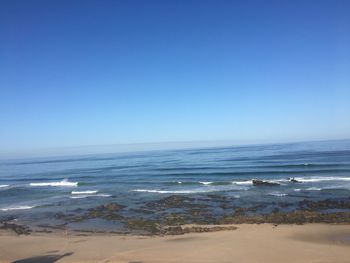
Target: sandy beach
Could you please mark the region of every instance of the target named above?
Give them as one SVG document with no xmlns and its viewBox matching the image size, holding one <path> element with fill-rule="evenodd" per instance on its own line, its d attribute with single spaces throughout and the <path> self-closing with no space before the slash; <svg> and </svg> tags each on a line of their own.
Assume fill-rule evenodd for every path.
<svg viewBox="0 0 350 263">
<path fill-rule="evenodd" d="M 238 226 L 237 230 L 205 233 L 192 233 L 183 235 L 159 237 L 131 236 L 100 234 L 81 234 L 73 233 L 66 235 L 62 233 L 52 234 L 36 233 L 26 236 L 20 236 L 8 231 L 2 231 L 0 235 L 0 262 L 19 262 L 23 263 L 38 262 L 166 262 L 268 262 L 315 262 L 319 263 L 332 262 L 350 262 L 350 225 L 313 224 L 299 225 L 282 225 L 276 226 L 269 224 L 243 224 Z"/>
</svg>

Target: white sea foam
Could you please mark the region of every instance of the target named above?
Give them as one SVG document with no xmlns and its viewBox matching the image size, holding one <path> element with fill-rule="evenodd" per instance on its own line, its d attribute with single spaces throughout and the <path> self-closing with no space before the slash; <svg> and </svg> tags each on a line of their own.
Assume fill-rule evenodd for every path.
<svg viewBox="0 0 350 263">
<path fill-rule="evenodd" d="M 74 199 L 80 199 L 92 197 L 111 197 L 111 195 L 109 194 L 88 194 L 86 195 L 74 195 L 69 198 Z"/>
<path fill-rule="evenodd" d="M 311 188 L 307 188 L 304 190 L 311 191 L 318 191 L 322 190 L 322 188 L 314 187 L 309 187 Z"/>
<path fill-rule="evenodd" d="M 235 181 L 231 182 L 234 184 L 241 185 L 252 185 L 253 184 L 251 180 L 247 180 L 249 181 Z"/>
<path fill-rule="evenodd" d="M 69 182 L 68 180 L 64 179 L 65 180 L 54 182 L 47 182 L 35 183 L 31 183 L 28 185 L 33 186 L 46 186 L 63 187 L 76 187 L 78 184 L 78 182 Z"/>
<path fill-rule="evenodd" d="M 294 189 L 294 191 L 298 191 L 297 192 L 305 190 L 306 191 L 319 191 L 324 190 L 341 189 L 350 189 L 350 188 L 342 185 L 338 186 L 334 186 L 320 187 L 311 187 L 303 189 Z"/>
<path fill-rule="evenodd" d="M 34 206 L 10 206 L 12 207 L 1 208 L 0 210 L 3 211 L 18 210 L 24 210 L 34 208 Z"/>
<path fill-rule="evenodd" d="M 286 193 L 276 192 L 270 192 L 272 193 L 268 193 L 268 195 L 280 197 L 287 196 L 287 194 Z"/>
<path fill-rule="evenodd" d="M 350 177 L 297 177 L 295 179 L 301 182 L 313 182 L 330 181 L 350 181 Z"/>
<path fill-rule="evenodd" d="M 305 182 L 305 183 L 309 182 L 313 182 L 332 181 L 350 181 L 350 177 L 295 177 L 294 179 L 300 182 Z M 246 181 L 235 181 L 231 182 L 234 184 L 243 185 L 252 185 L 252 180 L 248 180 Z M 282 179 L 272 179 L 267 181 L 272 182 L 278 182 L 276 183 L 290 182 L 291 180 L 290 178 L 286 179 L 280 178 Z"/>
<path fill-rule="evenodd" d="M 0 189 L 1 188 L 9 187 L 9 185 L 7 185 L 3 184 L 5 185 L 0 185 Z"/>
<path fill-rule="evenodd" d="M 206 182 L 208 181 L 204 181 L 202 182 L 198 182 L 201 184 L 205 185 L 209 185 L 213 183 L 214 182 L 208 182 L 210 181 Z"/>
<path fill-rule="evenodd" d="M 219 190 L 212 189 L 210 190 L 201 189 L 185 190 L 165 190 L 147 189 L 136 189 L 130 191 L 137 192 L 155 193 L 166 194 L 186 194 L 201 193 L 217 191 L 221 191 Z"/>
<path fill-rule="evenodd" d="M 267 180 L 270 182 L 277 182 L 278 183 L 289 182 L 292 180 L 290 178 L 286 179 L 281 178 L 283 179 L 277 179 Z"/>
<path fill-rule="evenodd" d="M 84 194 L 86 195 L 91 194 L 95 194 L 99 191 L 95 190 L 87 190 L 85 191 L 72 191 L 71 194 L 74 195 L 80 195 Z"/>
</svg>

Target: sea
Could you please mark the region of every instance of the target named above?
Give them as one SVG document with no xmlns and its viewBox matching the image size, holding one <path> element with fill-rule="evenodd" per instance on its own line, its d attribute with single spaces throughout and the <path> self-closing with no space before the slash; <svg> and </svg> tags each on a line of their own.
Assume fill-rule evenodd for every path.
<svg viewBox="0 0 350 263">
<path fill-rule="evenodd" d="M 235 204 L 243 207 L 251 204 L 284 202 L 295 203 L 305 200 L 323 200 L 329 198 L 350 198 L 350 140 L 329 141 L 221 147 L 215 148 L 151 151 L 125 153 L 103 154 L 10 160 L 0 160 L 0 218 L 12 217 L 21 222 L 32 225 L 53 222 L 56 213 L 73 211 L 77 209 L 86 209 L 114 202 L 130 208 L 140 207 L 145 202 L 159 200 L 167 196 L 176 195 L 195 197 L 204 197 L 209 195 L 228 196 L 235 200 Z M 253 185 L 252 179 L 257 179 L 278 183 L 279 187 L 273 186 L 260 187 Z M 96 229 L 108 226 L 94 225 Z M 291 177 L 299 182 L 292 182 Z"/>
</svg>

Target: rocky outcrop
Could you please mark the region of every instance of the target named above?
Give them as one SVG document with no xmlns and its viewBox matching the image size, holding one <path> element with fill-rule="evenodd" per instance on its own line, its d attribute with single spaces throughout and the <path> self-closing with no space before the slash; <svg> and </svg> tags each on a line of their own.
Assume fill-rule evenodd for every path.
<svg viewBox="0 0 350 263">
<path fill-rule="evenodd" d="M 254 186 L 279 186 L 280 184 L 273 182 L 266 181 L 255 179 L 253 179 L 252 182 Z"/>
<path fill-rule="evenodd" d="M 70 222 L 80 222 L 85 220 L 97 218 L 101 218 L 107 220 L 119 220 L 123 218 L 119 213 L 125 206 L 121 205 L 117 203 L 108 203 L 110 204 L 103 205 L 93 208 L 91 208 L 86 211 L 80 211 L 82 210 L 75 211 L 78 213 L 57 213 L 55 214 L 55 218 L 65 220 L 63 221 Z"/>
<path fill-rule="evenodd" d="M 131 231 L 136 233 L 139 234 L 156 235 L 161 233 L 161 227 L 159 223 L 153 220 L 137 219 L 131 219 L 126 222 L 126 224 L 127 228 Z"/>
<path fill-rule="evenodd" d="M 344 199 L 340 200 L 334 199 L 327 199 L 318 201 L 314 201 L 305 199 L 303 201 L 299 202 L 299 208 L 303 210 L 307 210 L 316 211 L 321 210 L 338 209 L 342 209 L 346 210 L 350 209 L 350 199 Z"/>
<path fill-rule="evenodd" d="M 21 235 L 28 235 L 32 232 L 30 228 L 27 226 L 17 224 L 13 223 L 5 222 L 1 222 L 0 225 L 0 229 L 9 230 L 14 231 L 16 234 Z"/>
<path fill-rule="evenodd" d="M 191 208 L 195 206 L 195 207 L 199 208 L 199 207 L 203 208 L 207 205 L 203 204 L 196 203 L 196 199 L 189 197 L 178 195 L 172 195 L 156 201 L 151 201 L 146 203 L 145 206 L 149 209 L 153 209 L 158 211 L 161 210 L 169 209 L 174 208 Z"/>
<path fill-rule="evenodd" d="M 302 201 L 293 203 L 283 202 L 257 202 L 248 204 L 245 206 L 239 206 L 234 198 L 226 197 L 222 198 L 215 195 L 195 197 L 189 197 L 178 195 L 173 195 L 154 201 L 149 201 L 138 207 L 127 208 L 117 203 L 112 203 L 85 210 L 84 209 L 74 210 L 67 213 L 60 213 L 56 214 L 56 218 L 63 221 L 62 224 L 65 228 L 72 222 L 78 222 L 95 218 L 118 222 L 118 229 L 112 230 L 117 232 L 146 235 L 153 235 L 182 234 L 194 232 L 200 232 L 219 231 L 221 228 L 206 229 L 208 225 L 242 224 L 242 223 L 251 224 L 269 223 L 276 224 L 332 223 L 346 223 L 350 224 L 350 198 L 336 199 L 329 199 L 314 201 L 306 199 Z M 272 183 L 263 181 L 263 185 Z M 188 225 L 196 225 L 196 227 L 191 227 Z"/>
<path fill-rule="evenodd" d="M 294 178 L 289 178 L 289 181 L 295 183 L 300 183 L 302 182 L 297 180 Z"/>
</svg>

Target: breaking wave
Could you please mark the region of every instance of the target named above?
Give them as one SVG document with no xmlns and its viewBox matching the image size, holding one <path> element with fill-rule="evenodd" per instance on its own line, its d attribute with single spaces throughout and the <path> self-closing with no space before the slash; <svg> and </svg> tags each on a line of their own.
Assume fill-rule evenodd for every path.
<svg viewBox="0 0 350 263">
<path fill-rule="evenodd" d="M 84 195 L 74 195 L 69 198 L 74 199 L 80 199 L 92 197 L 110 197 L 113 195 L 107 194 L 86 194 Z"/>
<path fill-rule="evenodd" d="M 289 194 L 278 192 L 270 192 L 272 193 L 268 193 L 268 195 L 273 196 L 281 197 L 286 196 Z"/>
<path fill-rule="evenodd" d="M 296 177 L 295 179 L 301 182 L 314 182 L 331 181 L 350 181 L 350 177 Z"/>
<path fill-rule="evenodd" d="M 210 182 L 204 181 L 203 182 L 199 182 L 200 184 L 207 185 L 213 184 L 213 182 L 208 181 Z"/>
<path fill-rule="evenodd" d="M 147 189 L 137 189 L 133 190 L 130 191 L 134 192 L 141 192 L 152 193 L 169 194 L 187 194 L 202 193 L 218 191 L 222 191 L 221 190 L 209 189 L 201 189 L 183 190 L 165 190 Z"/>
<path fill-rule="evenodd" d="M 63 187 L 76 187 L 78 184 L 78 182 L 69 182 L 69 181 L 65 179 L 61 181 L 51 182 L 47 182 L 35 183 L 31 183 L 28 185 L 33 186 L 46 186 Z"/>
<path fill-rule="evenodd" d="M 36 206 L 9 206 L 11 207 L 1 208 L 0 210 L 3 211 L 19 210 L 25 210 L 34 208 Z"/>
<path fill-rule="evenodd" d="M 88 190 L 84 191 L 72 191 L 71 194 L 74 195 L 90 194 L 95 194 L 99 191 L 95 190 Z"/>
</svg>

